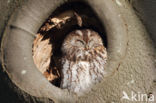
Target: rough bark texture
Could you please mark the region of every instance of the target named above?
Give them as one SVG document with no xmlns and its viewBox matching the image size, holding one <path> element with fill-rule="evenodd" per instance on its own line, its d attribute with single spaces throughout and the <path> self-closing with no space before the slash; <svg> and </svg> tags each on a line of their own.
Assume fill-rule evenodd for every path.
<svg viewBox="0 0 156 103">
<path fill-rule="evenodd" d="M 15 85 L 9 78 L 7 74 L 4 69 L 3 69 L 1 65 L 0 66 L 0 98 L 2 103 L 52 103 L 52 101 L 48 99 L 44 98 L 40 98 L 34 97 L 21 90 L 16 86 Z M 0 41 L 3 39 L 1 38 L 8 21 L 11 15 L 15 10 L 16 9 L 21 8 L 19 7 L 27 1 L 25 0 L 0 0 Z M 1 59 L 0 62 L 1 64 Z M 1 50 L 0 53 L 1 54 Z M 0 56 L 1 58 L 1 55 Z"/>
<path fill-rule="evenodd" d="M 156 33 L 155 35 L 156 29 L 156 23 L 152 21 L 156 21 L 156 14 L 152 12 L 156 12 L 156 1 L 154 0 L 132 0 L 132 4 L 134 9 L 136 10 L 136 14 L 140 17 L 140 19 L 146 27 L 147 31 L 149 32 L 149 34 L 154 41 L 154 42 L 156 46 Z"/>
<path fill-rule="evenodd" d="M 132 91 L 136 93 L 136 94 L 139 92 L 145 94 L 153 93 L 156 98 L 156 87 L 154 82 L 152 82 L 156 80 L 155 74 L 156 72 L 156 59 L 155 48 L 153 43 L 149 35 L 146 31 L 140 20 L 135 16 L 135 12 L 131 9 L 131 6 L 127 1 L 123 0 L 114 0 L 114 1 L 119 8 L 121 13 L 120 15 L 124 20 L 127 27 L 128 33 L 128 38 L 127 53 L 119 67 L 118 70 L 112 77 L 108 78 L 100 84 L 98 84 L 86 97 L 80 97 L 79 100 L 80 103 L 134 103 L 137 101 L 122 100 L 123 92 L 126 92 L 130 96 Z M 29 95 L 24 92 L 23 92 L 16 87 L 9 79 L 6 73 L 3 72 L 2 68 L 0 68 L 0 85 L 1 83 L 0 90 L 0 97 L 2 102 L 7 103 L 14 102 L 19 103 L 23 102 L 22 103 L 26 102 L 31 103 L 39 101 L 41 101 L 46 103 L 51 102 L 47 99 L 39 99 Z M 12 8 L 14 8 L 22 2 L 20 1 L 13 0 L 10 5 L 9 2 L 11 1 L 2 0 L 0 2 L 0 35 L 2 35 L 5 26 L 9 17 L 13 10 Z M 152 28 L 149 25 L 148 28 Z M 150 32 L 154 33 L 154 30 Z"/>
</svg>

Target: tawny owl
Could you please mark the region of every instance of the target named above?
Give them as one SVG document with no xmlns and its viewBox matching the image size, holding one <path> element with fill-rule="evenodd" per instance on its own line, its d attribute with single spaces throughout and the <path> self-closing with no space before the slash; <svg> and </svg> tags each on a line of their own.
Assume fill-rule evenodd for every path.
<svg viewBox="0 0 156 103">
<path fill-rule="evenodd" d="M 98 33 L 92 30 L 88 29 L 85 29 L 81 30 L 76 30 L 68 34 L 63 43 L 61 49 L 63 54 L 62 63 L 62 75 L 61 88 L 65 88 L 69 90 L 70 91 L 74 92 L 79 96 L 84 94 L 84 92 L 89 91 L 93 85 L 94 85 L 100 81 L 101 81 L 106 72 L 105 71 L 105 66 L 107 58 L 107 53 L 106 49 L 103 44 L 102 40 Z"/>
</svg>

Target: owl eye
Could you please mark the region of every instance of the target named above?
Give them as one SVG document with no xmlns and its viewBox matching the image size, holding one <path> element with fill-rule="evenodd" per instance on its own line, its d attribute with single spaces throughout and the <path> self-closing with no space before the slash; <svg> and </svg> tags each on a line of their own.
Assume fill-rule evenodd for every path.
<svg viewBox="0 0 156 103">
<path fill-rule="evenodd" d="M 89 40 L 88 43 L 90 43 L 94 40 Z"/>
<path fill-rule="evenodd" d="M 82 44 L 85 45 L 85 43 L 81 40 L 77 40 L 77 42 Z"/>
<path fill-rule="evenodd" d="M 94 42 L 92 41 L 94 40 L 89 40 L 88 43 L 88 45 L 92 46 Z"/>
</svg>

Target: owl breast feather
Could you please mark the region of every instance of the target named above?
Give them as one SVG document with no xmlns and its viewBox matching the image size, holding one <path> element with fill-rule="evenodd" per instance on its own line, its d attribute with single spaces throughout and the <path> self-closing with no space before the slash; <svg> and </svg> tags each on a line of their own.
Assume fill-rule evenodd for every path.
<svg viewBox="0 0 156 103">
<path fill-rule="evenodd" d="M 85 92 L 90 90 L 92 86 L 93 85 L 100 81 L 102 78 L 103 73 L 104 75 L 104 70 L 102 66 L 101 67 L 99 63 L 96 63 L 99 61 L 93 60 L 92 62 L 84 61 L 75 61 L 77 62 L 70 61 L 66 59 L 65 59 L 64 63 L 63 67 L 64 66 L 62 71 L 63 77 L 61 85 L 61 88 L 65 88 L 68 89 L 73 92 L 78 93 L 76 94 L 81 95 Z M 102 68 L 99 68 L 100 67 Z"/>
</svg>

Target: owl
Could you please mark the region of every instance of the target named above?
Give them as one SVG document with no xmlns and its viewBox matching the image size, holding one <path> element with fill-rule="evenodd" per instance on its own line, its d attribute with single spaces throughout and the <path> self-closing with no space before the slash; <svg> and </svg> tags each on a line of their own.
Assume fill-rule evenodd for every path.
<svg viewBox="0 0 156 103">
<path fill-rule="evenodd" d="M 81 30 L 77 30 L 73 31 L 67 35 L 62 44 L 61 50 L 63 55 L 62 58 L 61 62 L 62 64 L 62 68 L 61 72 L 62 78 L 60 87 L 63 89 L 67 89 L 75 93 L 79 96 L 83 95 L 83 94 L 91 89 L 93 85 L 100 82 L 103 78 L 104 75 L 106 74 L 105 67 L 107 59 L 107 53 L 106 49 L 103 44 L 102 38 L 100 37 L 98 33 L 90 29 L 83 29 Z"/>
</svg>

